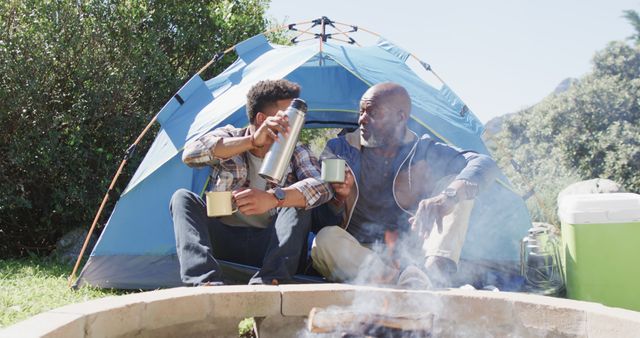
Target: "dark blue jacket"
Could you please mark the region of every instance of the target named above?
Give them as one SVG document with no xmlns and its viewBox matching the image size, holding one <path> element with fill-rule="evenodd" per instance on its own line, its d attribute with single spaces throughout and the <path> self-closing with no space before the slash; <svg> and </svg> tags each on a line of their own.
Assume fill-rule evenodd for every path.
<svg viewBox="0 0 640 338">
<path fill-rule="evenodd" d="M 463 151 L 455 147 L 435 141 L 427 135 L 419 137 L 408 129 L 404 140 L 404 144 L 411 144 L 410 150 L 404 154 L 398 154 L 394 160 L 394 166 L 396 173 L 394 177 L 393 188 L 394 199 L 400 208 L 412 215 L 421 200 L 438 194 L 441 191 L 434 191 L 436 183 L 445 177 L 454 175 L 456 179 L 461 179 L 477 184 L 480 190 L 489 185 L 496 177 L 499 172 L 497 165 L 489 156 L 470 151 Z M 355 187 L 347 199 L 345 209 L 342 213 L 342 227 L 347 227 L 359 195 L 361 149 L 359 129 L 351 133 L 329 140 L 322 157 L 337 157 L 345 159 L 355 179 Z"/>
</svg>

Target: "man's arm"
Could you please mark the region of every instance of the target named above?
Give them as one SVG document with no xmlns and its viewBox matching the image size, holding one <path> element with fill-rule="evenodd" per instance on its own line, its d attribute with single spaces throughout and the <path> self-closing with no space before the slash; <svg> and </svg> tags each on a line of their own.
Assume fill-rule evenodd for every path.
<svg viewBox="0 0 640 338">
<path fill-rule="evenodd" d="M 236 147 L 243 147 L 242 143 L 247 142 L 242 140 L 246 137 L 245 133 L 245 129 L 238 129 L 231 125 L 227 125 L 209 132 L 197 138 L 188 141 L 185 145 L 182 156 L 182 160 L 187 166 L 194 167 L 213 166 L 217 164 L 222 157 L 218 157 L 218 147 L 222 140 L 226 140 L 231 143 Z"/>
<path fill-rule="evenodd" d="M 191 167 L 201 167 L 207 165 L 214 165 L 221 159 L 226 159 L 254 148 L 251 135 L 236 137 L 222 136 L 219 131 L 213 131 L 186 144 L 183 152 L 182 159 L 184 163 Z"/>
<path fill-rule="evenodd" d="M 498 168 L 496 164 L 489 156 L 467 151 L 461 151 L 456 148 L 440 143 L 432 143 L 425 156 L 433 171 L 437 171 L 442 177 L 455 175 L 455 179 L 442 191 L 429 198 L 420 201 L 415 215 L 410 221 L 414 229 L 421 235 L 426 236 L 429 232 L 434 223 L 441 224 L 443 217 L 451 213 L 456 205 L 461 201 L 475 199 L 479 191 L 488 186 L 496 177 L 498 173 Z"/>
<path fill-rule="evenodd" d="M 236 135 L 232 132 L 237 129 L 230 125 L 216 129 L 198 138 L 187 143 L 183 153 L 182 159 L 184 163 L 191 167 L 199 167 L 207 165 L 215 165 L 220 159 L 227 159 L 252 149 L 270 146 L 274 141 L 278 139 L 278 132 L 287 137 L 289 130 L 288 117 L 280 110 L 276 115 L 267 117 L 263 123 L 252 134 Z"/>
<path fill-rule="evenodd" d="M 239 137 L 222 138 L 215 147 L 214 152 L 214 156 L 220 159 L 226 159 L 239 154 L 253 149 L 267 147 L 279 139 L 279 135 L 287 137 L 290 130 L 288 122 L 288 118 L 283 111 L 279 111 L 276 115 L 267 117 L 263 123 L 252 134 Z"/>
<path fill-rule="evenodd" d="M 306 146 L 298 146 L 294 154 L 294 167 L 298 181 L 291 185 L 287 189 L 294 189 L 304 196 L 305 203 L 304 208 L 309 209 L 315 207 L 328 201 L 334 196 L 333 191 L 328 183 L 324 182 L 320 179 L 320 175 L 319 164 L 317 159 Z"/>
<path fill-rule="evenodd" d="M 304 194 L 294 187 L 290 186 L 282 189 L 285 193 L 285 198 L 281 204 L 281 206 L 285 207 L 289 207 L 306 208 L 307 206 L 307 201 Z M 270 190 L 267 192 L 273 195 L 273 191 Z M 274 195 L 273 198 L 278 202 Z"/>
<path fill-rule="evenodd" d="M 276 198 L 273 191 L 264 191 L 257 189 L 245 189 L 234 192 L 234 196 L 240 210 L 247 215 L 258 214 L 265 212 L 273 208 L 280 207 L 294 207 L 310 209 L 319 205 L 329 200 L 333 196 L 333 192 L 327 183 L 321 181 L 317 160 L 305 146 L 297 146 L 293 155 L 294 167 L 298 181 L 289 186 L 282 189 L 285 193 L 285 199 L 281 202 Z"/>
<path fill-rule="evenodd" d="M 495 179 L 499 172 L 498 168 L 495 162 L 491 157 L 471 151 L 463 151 L 455 147 L 440 143 L 433 143 L 428 148 L 426 156 L 427 161 L 433 169 L 434 172 L 440 172 L 442 177 L 455 175 L 455 179 L 449 187 L 455 189 L 461 193 L 460 197 L 464 199 L 474 199 L 478 192 L 490 185 Z"/>
<path fill-rule="evenodd" d="M 227 159 L 236 155 L 243 153 L 252 149 L 257 148 L 253 134 L 245 136 L 221 138 L 216 145 L 213 152 L 214 156 L 219 159 Z"/>
<path fill-rule="evenodd" d="M 282 189 L 285 193 L 285 198 L 281 204 L 272 191 L 263 191 L 259 189 L 251 188 L 247 188 L 235 191 L 233 193 L 234 198 L 240 211 L 247 215 L 261 214 L 271 209 L 278 207 L 306 207 L 306 200 L 303 194 L 294 188 L 289 187 Z"/>
</svg>

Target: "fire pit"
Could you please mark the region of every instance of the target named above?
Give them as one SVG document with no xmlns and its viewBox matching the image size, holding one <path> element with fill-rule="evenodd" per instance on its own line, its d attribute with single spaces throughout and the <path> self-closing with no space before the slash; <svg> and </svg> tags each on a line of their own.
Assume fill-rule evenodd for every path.
<svg viewBox="0 0 640 338">
<path fill-rule="evenodd" d="M 586 302 L 516 293 L 460 290 L 432 291 L 408 291 L 335 284 L 315 284 L 309 285 L 200 287 L 196 288 L 178 288 L 105 298 L 59 308 L 38 315 L 0 331 L 0 337 L 111 337 L 115 336 L 158 337 L 237 337 L 239 320 L 248 317 L 261 317 L 259 328 L 260 337 L 327 337 L 380 335 L 406 337 L 485 337 L 489 336 L 536 337 L 544 336 L 563 337 L 621 337 L 636 336 L 640 330 L 640 313 Z M 342 311 L 353 316 L 353 322 L 365 328 L 356 332 L 334 330 L 328 333 L 313 333 L 307 328 L 324 314 L 324 322 L 338 328 L 351 327 L 342 325 L 333 311 Z M 321 308 L 315 310 L 311 322 L 308 317 L 312 308 Z"/>
<path fill-rule="evenodd" d="M 311 333 L 327 333 L 340 334 L 345 337 L 430 337 L 432 332 L 434 315 L 425 313 L 397 314 L 391 314 L 380 311 L 383 313 L 374 313 L 362 310 L 356 312 L 346 308 L 334 309 L 329 309 L 313 308 L 310 313 L 308 319 L 308 331 Z"/>
</svg>

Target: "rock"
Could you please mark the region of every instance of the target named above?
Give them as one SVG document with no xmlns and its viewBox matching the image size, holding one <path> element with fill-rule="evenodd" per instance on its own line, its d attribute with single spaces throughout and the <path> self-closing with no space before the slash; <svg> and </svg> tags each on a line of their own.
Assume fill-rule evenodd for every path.
<svg viewBox="0 0 640 338">
<path fill-rule="evenodd" d="M 562 93 L 566 91 L 572 86 L 578 83 L 578 79 L 574 78 L 566 78 L 554 89 L 553 94 L 558 94 Z"/>
<path fill-rule="evenodd" d="M 88 230 L 81 228 L 77 228 L 65 234 L 56 244 L 56 248 L 52 254 L 52 256 L 65 263 L 75 263 L 84 243 Z M 92 250 L 97 241 L 97 236 L 94 232 L 91 237 L 83 256 L 88 256 Z"/>
</svg>

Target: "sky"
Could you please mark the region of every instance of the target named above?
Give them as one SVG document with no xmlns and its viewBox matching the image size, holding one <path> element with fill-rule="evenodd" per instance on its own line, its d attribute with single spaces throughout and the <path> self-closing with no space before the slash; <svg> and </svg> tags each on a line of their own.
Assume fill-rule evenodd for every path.
<svg viewBox="0 0 640 338">
<path fill-rule="evenodd" d="M 279 23 L 297 23 L 325 16 L 334 21 L 358 26 L 377 33 L 430 64 L 434 70 L 458 95 L 483 123 L 494 117 L 520 110 L 538 102 L 553 91 L 560 82 L 568 77 L 579 78 L 591 70 L 591 60 L 596 51 L 602 50 L 611 41 L 625 39 L 633 34 L 633 28 L 622 16 L 625 9 L 640 11 L 640 0 L 540 0 L 426 1 L 392 0 L 388 1 L 340 0 L 309 1 L 305 0 L 272 0 L 266 15 Z"/>
</svg>

